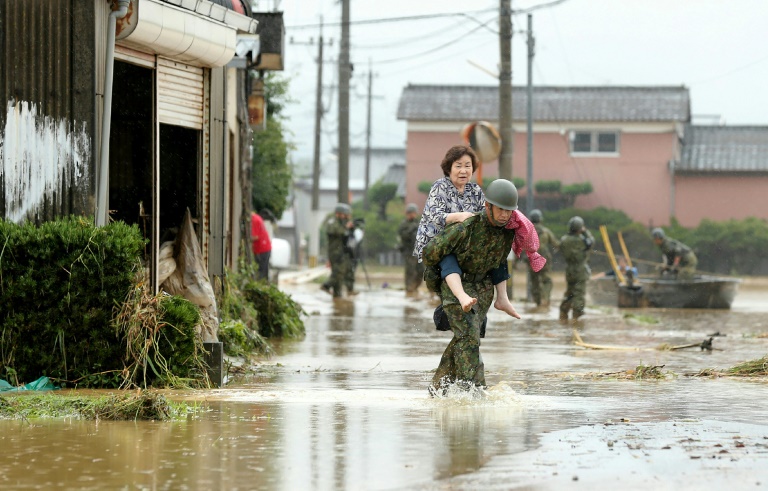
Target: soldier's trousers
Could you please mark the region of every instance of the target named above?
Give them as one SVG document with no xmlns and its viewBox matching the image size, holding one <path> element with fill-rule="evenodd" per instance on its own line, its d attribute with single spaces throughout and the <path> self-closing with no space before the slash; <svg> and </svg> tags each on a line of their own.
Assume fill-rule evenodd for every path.
<svg viewBox="0 0 768 491">
<path fill-rule="evenodd" d="M 697 264 L 697 258 L 689 256 L 685 257 L 683 262 L 682 260 L 678 270 L 677 279 L 685 281 L 689 281 L 693 279 L 695 275 Z"/>
<path fill-rule="evenodd" d="M 568 312 L 572 310 L 574 319 L 580 317 L 584 314 L 587 279 L 579 279 L 575 280 L 566 278 L 567 286 L 563 301 L 560 306 L 561 319 L 564 315 L 567 319 Z"/>
<path fill-rule="evenodd" d="M 346 255 L 330 258 L 331 268 L 331 274 L 328 283 L 332 290 L 334 297 L 342 297 L 342 286 L 347 286 L 349 292 L 350 288 L 350 276 L 354 277 L 354 272 L 352 268 L 352 261 L 350 257 Z"/>
<path fill-rule="evenodd" d="M 423 280 L 424 267 L 423 263 L 418 263 L 418 258 L 410 254 L 404 254 L 404 260 L 405 290 L 408 292 L 415 292 L 418 288 Z"/>
<path fill-rule="evenodd" d="M 531 294 L 534 301 L 537 305 L 549 305 L 550 301 L 552 286 L 552 280 L 550 274 L 549 261 L 539 272 L 529 271 L 531 282 Z"/>
<path fill-rule="evenodd" d="M 480 328 L 493 299 L 493 288 L 489 280 L 484 280 L 478 283 L 467 283 L 463 285 L 467 294 L 479 300 L 472 312 L 465 313 L 445 282 L 441 285 L 441 293 L 443 308 L 448 318 L 453 333 L 453 337 L 443 354 L 440 363 L 432 380 L 432 387 L 439 389 L 460 381 L 472 384 L 476 386 L 485 386 L 484 366 L 480 354 Z"/>
</svg>

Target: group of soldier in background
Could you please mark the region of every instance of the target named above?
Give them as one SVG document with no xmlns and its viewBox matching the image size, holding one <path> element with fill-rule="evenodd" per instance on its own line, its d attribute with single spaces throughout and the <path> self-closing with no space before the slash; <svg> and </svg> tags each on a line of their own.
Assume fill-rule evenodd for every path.
<svg viewBox="0 0 768 491">
<path fill-rule="evenodd" d="M 566 290 L 559 308 L 561 321 L 567 321 L 571 313 L 574 320 L 583 316 L 586 302 L 586 284 L 590 277 L 590 270 L 588 261 L 594 241 L 593 237 L 586 227 L 582 218 L 578 216 L 572 217 L 568 223 L 568 233 L 558 240 L 552 231 L 542 224 L 544 216 L 540 210 L 535 209 L 530 212 L 529 218 L 534 225 L 539 238 L 540 247 L 538 251 L 547 261 L 544 267 L 537 272 L 532 269 L 529 264 L 530 291 L 532 299 L 537 307 L 548 310 L 550 305 L 552 286 L 551 270 L 554 253 L 559 250 L 566 262 L 565 278 L 566 282 Z"/>
<path fill-rule="evenodd" d="M 533 301 L 540 309 L 549 309 L 552 289 L 552 262 L 555 252 L 559 251 L 565 260 L 566 291 L 559 307 L 560 320 L 577 319 L 584 315 L 587 285 L 591 272 L 588 262 L 595 240 L 580 216 L 573 216 L 568 223 L 568 233 L 558 240 L 552 231 L 543 224 L 543 213 L 535 208 L 528 215 L 538 234 L 540 246 L 537 252 L 546 259 L 546 264 L 538 273 L 532 270 L 529 263 L 530 293 Z M 320 288 L 336 297 L 341 297 L 346 288 L 347 295 L 357 295 L 354 285 L 357 259 L 355 230 L 359 227 L 351 218 L 351 208 L 348 204 L 338 203 L 334 215 L 325 224 L 328 243 L 328 255 L 331 268 L 331 276 Z M 424 266 L 413 253 L 420 218 L 417 205 L 411 203 L 406 206 L 404 218 L 398 229 L 398 248 L 402 255 L 404 263 L 404 287 L 407 295 L 416 295 L 423 280 Z M 691 248 L 677 240 L 667 237 L 662 228 L 655 228 L 650 235 L 662 253 L 664 262 L 659 268 L 663 274 L 675 274 L 678 280 L 691 280 L 698 262 Z"/>
</svg>

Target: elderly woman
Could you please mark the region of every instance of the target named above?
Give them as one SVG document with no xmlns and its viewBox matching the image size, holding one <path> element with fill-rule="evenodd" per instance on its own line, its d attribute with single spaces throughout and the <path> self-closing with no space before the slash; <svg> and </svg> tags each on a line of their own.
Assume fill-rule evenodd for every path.
<svg viewBox="0 0 768 491">
<path fill-rule="evenodd" d="M 476 213 L 485 209 L 485 197 L 480 185 L 469 181 L 479 165 L 477 156 L 469 146 L 455 145 L 447 151 L 441 163 L 444 177 L 435 181 L 428 196 L 419 226 L 413 255 L 422 260 L 422 253 L 425 245 L 449 224 L 462 222 Z M 469 296 L 463 289 L 461 276 L 462 272 L 454 255 L 448 255 L 440 261 L 441 276 L 459 301 L 464 311 L 469 311 L 478 299 Z M 498 294 L 493 307 L 517 318 L 521 318 L 507 297 L 506 280 L 510 277 L 504 264 L 492 272 L 493 282 Z M 518 211 L 510 220 L 506 227 L 518 229 L 523 221 L 529 224 L 533 234 L 523 233 L 517 241 L 516 253 L 520 255 L 521 239 L 527 240 L 525 249 L 535 254 L 538 242 L 533 225 Z"/>
</svg>

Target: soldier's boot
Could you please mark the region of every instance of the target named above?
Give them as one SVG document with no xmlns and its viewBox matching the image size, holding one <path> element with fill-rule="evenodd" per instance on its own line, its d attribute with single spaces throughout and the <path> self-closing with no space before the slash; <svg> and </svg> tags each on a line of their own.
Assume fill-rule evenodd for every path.
<svg viewBox="0 0 768 491">
<path fill-rule="evenodd" d="M 568 320 L 568 311 L 566 311 L 560 310 L 560 315 L 559 320 L 562 322 L 567 322 Z"/>
</svg>

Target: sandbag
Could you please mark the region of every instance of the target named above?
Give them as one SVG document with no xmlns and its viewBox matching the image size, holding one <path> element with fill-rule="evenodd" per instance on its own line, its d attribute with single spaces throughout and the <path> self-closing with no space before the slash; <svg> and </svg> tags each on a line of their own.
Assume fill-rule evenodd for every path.
<svg viewBox="0 0 768 491">
<path fill-rule="evenodd" d="M 217 342 L 218 320 L 215 296 L 202 256 L 202 252 L 198 243 L 189 209 L 187 210 L 174 245 L 176 269 L 162 284 L 160 288 L 172 295 L 180 295 L 200 307 L 203 325 L 200 334 L 203 342 Z"/>
<path fill-rule="evenodd" d="M 161 285 L 176 271 L 177 267 L 176 261 L 173 256 L 174 242 L 172 241 L 167 241 L 161 245 L 158 258 L 158 284 Z"/>
</svg>

